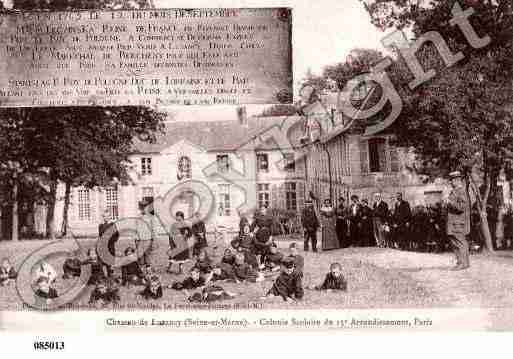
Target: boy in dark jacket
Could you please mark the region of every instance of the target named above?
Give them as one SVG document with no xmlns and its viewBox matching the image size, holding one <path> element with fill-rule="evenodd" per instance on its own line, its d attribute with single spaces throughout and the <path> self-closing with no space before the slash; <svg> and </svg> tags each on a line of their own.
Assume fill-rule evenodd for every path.
<svg viewBox="0 0 513 359">
<path fill-rule="evenodd" d="M 205 279 L 200 276 L 200 272 L 198 268 L 193 267 L 190 272 L 190 276 L 181 282 L 174 282 L 171 286 L 172 289 L 179 290 L 183 290 L 194 289 L 205 286 Z"/>
<path fill-rule="evenodd" d="M 143 284 L 144 280 L 144 275 L 139 263 L 135 255 L 135 249 L 131 247 L 127 247 L 124 253 L 125 257 L 133 255 L 135 260 L 121 267 L 122 279 L 121 285 L 125 286 L 126 285 L 139 285 Z"/>
<path fill-rule="evenodd" d="M 245 262 L 244 253 L 236 253 L 236 260 L 233 269 L 236 281 L 241 281 L 258 282 L 263 280 L 263 277 L 256 271 L 247 263 Z"/>
<path fill-rule="evenodd" d="M 117 303 L 120 300 L 118 288 L 115 286 L 113 282 L 108 282 L 105 280 L 101 280 L 97 282 L 97 283 L 95 288 L 91 294 L 89 304 L 93 304 L 97 309 L 103 308 L 108 305 Z"/>
<path fill-rule="evenodd" d="M 302 224 L 304 229 L 304 250 L 307 251 L 309 250 L 309 243 L 311 242 L 313 252 L 317 252 L 317 230 L 319 227 L 319 221 L 315 212 L 312 202 L 308 199 L 305 203 L 305 207 L 302 212 L 301 217 Z"/>
<path fill-rule="evenodd" d="M 293 302 L 297 300 L 301 300 L 303 298 L 304 292 L 302 285 L 302 276 L 295 270 L 295 266 L 293 260 L 288 258 L 283 261 L 283 267 L 282 271 L 278 277 L 275 281 L 272 287 L 266 295 L 266 297 L 278 296 L 282 297 L 284 301 Z"/>
<path fill-rule="evenodd" d="M 144 299 L 148 300 L 151 299 L 157 299 L 162 298 L 163 294 L 162 286 L 160 280 L 158 276 L 154 275 L 150 279 L 144 290 L 140 293 Z"/>
<path fill-rule="evenodd" d="M 192 234 L 195 238 L 195 242 L 193 248 L 193 255 L 198 255 L 202 250 L 208 246 L 206 238 L 206 226 L 201 217 L 199 211 L 195 215 L 195 220 L 191 228 Z"/>
<path fill-rule="evenodd" d="M 291 243 L 289 246 L 290 251 L 290 255 L 285 258 L 289 258 L 293 260 L 295 267 L 295 269 L 298 273 L 303 274 L 304 266 L 304 258 L 298 252 L 298 247 L 296 243 Z"/>
<path fill-rule="evenodd" d="M 78 250 L 75 252 L 71 253 L 69 257 L 64 261 L 63 266 L 63 274 L 62 278 L 67 279 L 76 277 L 80 277 L 81 273 L 81 268 L 82 262 L 80 258 L 80 254 Z"/>
<path fill-rule="evenodd" d="M 330 265 L 330 272 L 326 276 L 322 284 L 314 288 L 317 290 L 326 290 L 330 291 L 335 290 L 347 291 L 347 283 L 342 273 L 342 269 L 341 264 L 336 262 Z"/>
</svg>

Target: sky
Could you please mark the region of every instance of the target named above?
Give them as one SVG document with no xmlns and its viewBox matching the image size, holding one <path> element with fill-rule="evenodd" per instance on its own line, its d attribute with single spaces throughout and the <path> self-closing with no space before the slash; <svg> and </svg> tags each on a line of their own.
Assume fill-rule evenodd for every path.
<svg viewBox="0 0 513 359">
<path fill-rule="evenodd" d="M 208 7 L 291 7 L 293 12 L 293 69 L 295 85 L 303 78 L 310 68 L 313 73 L 321 74 L 323 67 L 335 63 L 344 61 L 350 50 L 356 47 L 383 50 L 380 40 L 385 35 L 369 23 L 370 19 L 363 6 L 359 0 L 253 0 L 249 1 L 233 0 L 154 0 L 155 6 L 159 8 L 195 8 Z M 172 113 L 176 120 L 191 120 L 200 119 L 205 120 L 236 119 L 235 107 L 229 106 L 165 108 Z M 259 113 L 265 106 L 246 105 L 249 116 Z"/>
</svg>

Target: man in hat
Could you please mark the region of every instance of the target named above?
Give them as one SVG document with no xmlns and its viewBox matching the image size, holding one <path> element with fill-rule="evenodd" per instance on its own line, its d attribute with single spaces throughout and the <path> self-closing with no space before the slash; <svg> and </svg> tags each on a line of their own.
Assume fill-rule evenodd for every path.
<svg viewBox="0 0 513 359">
<path fill-rule="evenodd" d="M 311 242 L 313 252 L 317 252 L 317 231 L 319 227 L 319 221 L 316 214 L 311 200 L 305 200 L 305 207 L 302 212 L 301 219 L 304 230 L 304 250 L 307 251 L 309 250 L 309 242 Z"/>
<path fill-rule="evenodd" d="M 396 194 L 396 200 L 393 212 L 392 217 L 394 232 L 394 241 L 397 246 L 401 249 L 410 249 L 410 225 L 412 216 L 410 204 L 402 198 L 402 193 L 398 192 Z"/>
<path fill-rule="evenodd" d="M 349 208 L 348 214 L 349 220 L 349 229 L 350 245 L 356 246 L 360 243 L 359 235 L 360 237 L 361 221 L 362 213 L 361 209 L 361 205 L 359 199 L 357 195 L 351 195 L 351 204 Z"/>
<path fill-rule="evenodd" d="M 466 237 L 470 232 L 470 207 L 467 195 L 463 185 L 462 176 L 458 170 L 449 174 L 452 190 L 449 195 L 446 205 L 447 209 L 447 235 L 453 247 L 456 258 L 456 265 L 452 270 L 462 270 L 466 269 L 470 266 L 469 259 L 469 245 Z"/>
<path fill-rule="evenodd" d="M 373 207 L 374 225 L 374 234 L 378 247 L 384 248 L 386 245 L 386 233 L 385 229 L 388 221 L 389 215 L 389 209 L 387 203 L 383 201 L 381 193 L 375 193 L 375 202 Z"/>
<path fill-rule="evenodd" d="M 348 230 L 347 221 L 347 209 L 345 205 L 345 199 L 341 196 L 338 201 L 338 205 L 335 211 L 336 215 L 336 230 L 337 236 L 339 243 L 340 248 L 345 248 L 349 246 L 347 230 Z"/>
</svg>

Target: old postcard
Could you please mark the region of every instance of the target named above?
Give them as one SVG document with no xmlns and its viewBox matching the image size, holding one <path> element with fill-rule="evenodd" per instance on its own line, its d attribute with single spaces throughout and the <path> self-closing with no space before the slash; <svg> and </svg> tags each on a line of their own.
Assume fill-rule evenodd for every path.
<svg viewBox="0 0 513 359">
<path fill-rule="evenodd" d="M 106 333 L 240 331 L 392 331 L 403 332 L 460 330 L 513 330 L 513 201 L 512 55 L 513 7 L 510 1 L 396 1 L 344 0 L 259 2 L 234 7 L 231 1 L 220 2 L 214 9 L 204 2 L 59 0 L 35 1 L 0 0 L 0 330 L 8 333 L 53 330 L 71 333 L 86 330 Z M 34 342 L 34 350 L 61 350 L 61 341 Z"/>
</svg>

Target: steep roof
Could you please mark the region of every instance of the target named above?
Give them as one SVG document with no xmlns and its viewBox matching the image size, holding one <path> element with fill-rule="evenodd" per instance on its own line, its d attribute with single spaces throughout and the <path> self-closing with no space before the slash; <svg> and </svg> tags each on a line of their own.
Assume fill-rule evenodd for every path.
<svg viewBox="0 0 513 359">
<path fill-rule="evenodd" d="M 251 117 L 247 119 L 247 124 L 243 124 L 237 120 L 215 121 L 207 121 L 169 122 L 167 123 L 163 134 L 158 134 L 156 143 L 151 144 L 136 139 L 135 143 L 136 153 L 157 153 L 169 147 L 182 140 L 186 140 L 191 143 L 199 146 L 208 151 L 235 151 L 242 145 L 248 142 L 253 138 L 263 133 L 272 126 L 280 126 L 287 117 L 285 116 L 277 116 L 275 117 Z M 289 138 L 290 143 L 294 146 L 298 146 L 300 138 L 302 134 L 300 130 L 302 126 L 295 126 L 296 130 L 292 132 Z M 277 149 L 277 144 L 270 142 L 257 147 L 262 150 L 266 150 Z M 303 121 L 299 116 L 294 116 L 288 120 L 294 122 Z"/>
</svg>

